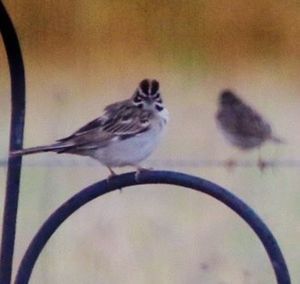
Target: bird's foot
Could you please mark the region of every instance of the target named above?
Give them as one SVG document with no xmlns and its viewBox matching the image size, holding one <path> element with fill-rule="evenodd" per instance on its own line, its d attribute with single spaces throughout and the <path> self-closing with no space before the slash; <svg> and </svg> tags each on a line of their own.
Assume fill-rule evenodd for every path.
<svg viewBox="0 0 300 284">
<path fill-rule="evenodd" d="M 154 169 L 152 168 L 147 168 L 141 167 L 137 167 L 137 170 L 135 174 L 135 181 L 138 182 L 139 182 L 139 177 L 142 172 L 150 171 Z"/>
<path fill-rule="evenodd" d="M 263 172 L 264 172 L 264 171 L 268 166 L 268 162 L 259 158 L 257 162 L 257 165 L 260 171 Z"/>
<path fill-rule="evenodd" d="M 110 172 L 110 174 L 107 178 L 107 181 L 108 183 L 112 181 L 110 180 L 118 175 L 109 167 L 108 168 Z M 122 191 L 122 188 L 119 188 L 120 192 Z"/>
</svg>

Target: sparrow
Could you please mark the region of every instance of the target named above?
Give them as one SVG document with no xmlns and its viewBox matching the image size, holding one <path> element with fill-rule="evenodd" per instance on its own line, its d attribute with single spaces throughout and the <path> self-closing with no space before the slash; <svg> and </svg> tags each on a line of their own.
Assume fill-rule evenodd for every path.
<svg viewBox="0 0 300 284">
<path fill-rule="evenodd" d="M 54 143 L 49 145 L 34 147 L 11 152 L 11 156 L 25 155 L 44 152 L 54 152 L 60 154 L 64 153 L 88 156 L 95 159 L 108 168 L 110 172 L 110 176 L 116 175 L 112 168 L 117 167 L 132 166 L 137 168 L 137 173 L 144 169 L 140 165 L 155 149 L 165 130 L 169 117 L 168 111 L 164 106 L 161 96 L 158 80 L 143 79 L 139 84 L 133 95 L 128 99 L 105 106 L 103 115 L 93 120 L 82 127 L 69 136 L 58 140 Z"/>
<path fill-rule="evenodd" d="M 260 148 L 265 142 L 270 141 L 276 143 L 283 143 L 283 140 L 272 133 L 271 125 L 254 109 L 247 104 L 240 98 L 230 90 L 223 90 L 219 97 L 219 103 L 218 110 L 216 114 L 216 122 L 226 139 L 234 146 L 242 150 L 250 150 L 256 148 Z"/>
</svg>

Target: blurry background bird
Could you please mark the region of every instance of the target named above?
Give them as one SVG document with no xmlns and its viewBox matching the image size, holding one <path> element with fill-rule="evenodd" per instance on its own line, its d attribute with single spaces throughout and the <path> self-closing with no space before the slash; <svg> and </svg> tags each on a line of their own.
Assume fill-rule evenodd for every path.
<svg viewBox="0 0 300 284">
<path fill-rule="evenodd" d="M 242 150 L 250 150 L 256 148 L 260 148 L 265 142 L 270 141 L 276 143 L 283 143 L 283 140 L 274 135 L 270 124 L 254 109 L 248 105 L 240 98 L 230 90 L 223 90 L 219 97 L 219 107 L 216 116 L 217 125 L 218 125 L 227 141 L 228 141 L 234 146 Z M 258 161 L 258 166 L 262 169 L 266 166 L 265 162 L 259 158 Z"/>
<path fill-rule="evenodd" d="M 59 140 L 54 144 L 29 148 L 12 152 L 11 156 L 24 155 L 45 152 L 67 153 L 93 157 L 99 161 L 109 169 L 111 175 L 115 175 L 112 167 L 134 166 L 139 170 L 144 169 L 140 166 L 140 162 L 144 160 L 152 153 L 160 139 L 162 133 L 168 120 L 168 111 L 164 108 L 159 89 L 159 82 L 155 80 L 144 79 L 139 85 L 135 93 L 130 99 L 115 103 L 107 106 L 103 115 L 87 124 L 68 137 Z"/>
</svg>

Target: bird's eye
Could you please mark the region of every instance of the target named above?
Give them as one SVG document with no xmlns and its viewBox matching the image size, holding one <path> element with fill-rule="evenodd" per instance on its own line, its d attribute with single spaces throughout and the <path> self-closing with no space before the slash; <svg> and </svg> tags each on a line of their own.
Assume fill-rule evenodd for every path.
<svg viewBox="0 0 300 284">
<path fill-rule="evenodd" d="M 155 107 L 157 111 L 162 111 L 164 108 L 161 106 L 156 104 Z"/>
<path fill-rule="evenodd" d="M 154 98 L 156 102 L 160 103 L 161 105 L 163 102 L 159 94 L 158 96 Z"/>
<path fill-rule="evenodd" d="M 135 96 L 133 100 L 135 103 L 138 103 L 142 101 L 142 98 L 139 96 Z"/>
<path fill-rule="evenodd" d="M 154 93 L 156 94 L 152 94 L 152 99 L 157 100 L 160 96 L 160 94 L 158 93 Z"/>
</svg>

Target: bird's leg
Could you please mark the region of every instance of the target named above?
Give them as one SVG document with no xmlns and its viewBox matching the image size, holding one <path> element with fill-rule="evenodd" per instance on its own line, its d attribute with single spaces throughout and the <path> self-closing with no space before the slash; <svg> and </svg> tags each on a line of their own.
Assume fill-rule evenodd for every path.
<svg viewBox="0 0 300 284">
<path fill-rule="evenodd" d="M 259 169 L 261 172 L 262 174 L 268 165 L 267 162 L 259 158 L 257 162 L 257 165 Z"/>
<path fill-rule="evenodd" d="M 108 170 L 109 170 L 110 174 L 108 178 L 109 179 L 110 179 L 115 176 L 117 175 L 112 169 L 111 167 L 107 166 Z"/>
<path fill-rule="evenodd" d="M 140 166 L 136 166 L 137 172 L 136 170 L 135 177 L 135 181 L 138 182 L 139 178 L 139 176 L 141 173 L 142 172 L 154 170 L 151 168 L 145 168 Z"/>
<path fill-rule="evenodd" d="M 110 182 L 110 180 L 114 177 L 118 175 L 113 171 L 111 167 L 107 166 L 108 170 L 110 171 L 110 175 L 108 176 L 107 181 Z M 120 192 L 122 191 L 122 188 L 119 188 Z"/>
<path fill-rule="evenodd" d="M 259 169 L 261 172 L 261 173 L 265 170 L 268 165 L 267 161 L 263 160 L 261 157 L 261 149 L 259 148 L 258 156 L 257 165 Z"/>
<path fill-rule="evenodd" d="M 231 170 L 237 166 L 237 161 L 234 159 L 230 158 L 226 160 L 225 159 L 224 164 L 225 168 L 228 168 L 226 169 Z"/>
<path fill-rule="evenodd" d="M 233 171 L 238 165 L 237 153 L 233 153 L 231 156 L 222 161 L 221 167 L 222 166 L 223 166 L 229 171 Z"/>
</svg>

